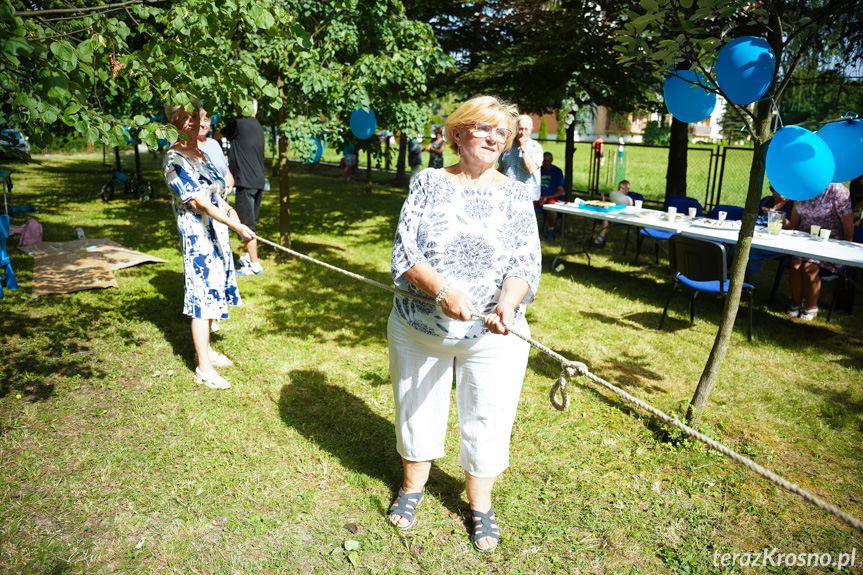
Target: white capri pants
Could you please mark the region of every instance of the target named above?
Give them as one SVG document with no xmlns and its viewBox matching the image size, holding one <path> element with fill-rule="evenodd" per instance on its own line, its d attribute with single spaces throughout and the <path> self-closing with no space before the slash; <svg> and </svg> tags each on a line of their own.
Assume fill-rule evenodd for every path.
<svg viewBox="0 0 863 575">
<path fill-rule="evenodd" d="M 509 466 L 510 439 L 528 359 L 529 343 L 515 336 L 491 334 L 475 339 L 443 338 L 422 333 L 409 325 L 394 310 L 388 320 L 388 334 L 390 373 L 395 402 L 395 427 L 398 453 L 407 461 L 429 461 L 443 456 L 454 372 L 456 380 L 456 397 L 461 437 L 459 464 L 474 477 L 495 478 Z M 527 322 L 523 318 L 514 328 L 525 334 L 529 333 Z"/>
</svg>

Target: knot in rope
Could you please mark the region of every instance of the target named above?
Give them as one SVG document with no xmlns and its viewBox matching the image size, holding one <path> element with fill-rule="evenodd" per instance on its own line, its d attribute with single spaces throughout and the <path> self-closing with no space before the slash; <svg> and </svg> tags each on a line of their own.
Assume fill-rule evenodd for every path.
<svg viewBox="0 0 863 575">
<path fill-rule="evenodd" d="M 589 372 L 586 364 L 580 362 L 568 361 L 563 364 L 563 368 L 558 379 L 551 388 L 549 394 L 550 401 L 554 408 L 560 411 L 565 411 L 568 409 L 570 402 L 567 386 L 569 379 L 578 376 L 586 376 Z M 560 401 L 557 397 L 559 391 Z"/>
</svg>

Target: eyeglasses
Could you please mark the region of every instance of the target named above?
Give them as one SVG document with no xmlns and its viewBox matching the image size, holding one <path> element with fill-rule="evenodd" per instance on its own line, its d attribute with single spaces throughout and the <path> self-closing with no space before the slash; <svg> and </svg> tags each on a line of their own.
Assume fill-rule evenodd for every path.
<svg viewBox="0 0 863 575">
<path fill-rule="evenodd" d="M 470 124 L 466 124 L 466 126 L 473 126 L 471 131 L 473 136 L 477 138 L 487 138 L 489 135 L 493 135 L 495 140 L 501 143 L 505 143 L 510 138 L 513 133 L 511 130 L 503 128 L 494 128 L 489 124 L 481 122 L 477 122 Z"/>
</svg>

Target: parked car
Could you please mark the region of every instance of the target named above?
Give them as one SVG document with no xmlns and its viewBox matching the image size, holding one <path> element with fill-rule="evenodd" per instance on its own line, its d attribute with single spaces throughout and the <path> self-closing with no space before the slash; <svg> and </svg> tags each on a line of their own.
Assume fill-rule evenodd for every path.
<svg viewBox="0 0 863 575">
<path fill-rule="evenodd" d="M 30 155 L 30 147 L 28 142 L 21 132 L 10 129 L 2 129 L 0 132 L 0 152 L 6 153 L 10 151 L 16 151 L 26 155 Z M 13 152 L 11 155 L 20 155 Z"/>
</svg>

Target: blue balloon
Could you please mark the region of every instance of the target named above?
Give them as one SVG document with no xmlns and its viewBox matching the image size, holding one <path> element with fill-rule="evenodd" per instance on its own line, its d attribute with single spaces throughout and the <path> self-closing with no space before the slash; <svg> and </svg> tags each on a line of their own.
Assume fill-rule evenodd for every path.
<svg viewBox="0 0 863 575">
<path fill-rule="evenodd" d="M 720 49 L 715 70 L 716 79 L 719 86 L 730 101 L 740 105 L 747 105 L 759 99 L 768 89 L 772 83 L 775 69 L 776 59 L 774 54 L 768 43 L 763 39 L 751 36 L 734 39 Z"/>
<path fill-rule="evenodd" d="M 793 200 L 807 200 L 819 195 L 827 188 L 832 181 L 835 169 L 835 161 L 829 146 L 815 134 L 799 126 L 786 126 L 777 131 L 770 142 L 766 156 L 766 172 L 771 184 L 779 194 Z"/>
<path fill-rule="evenodd" d="M 664 94 L 665 102 L 669 112 L 680 121 L 687 123 L 693 123 L 701 121 L 710 116 L 716 106 L 716 94 L 704 89 L 709 86 L 700 73 L 689 70 L 678 70 L 667 75 L 664 85 Z"/>
<path fill-rule="evenodd" d="M 322 157 L 323 149 L 321 142 L 317 137 L 310 136 L 308 139 L 310 143 L 310 145 L 314 147 L 314 151 L 307 157 L 304 163 L 315 163 L 319 161 Z"/>
<path fill-rule="evenodd" d="M 863 175 L 863 119 L 829 123 L 824 126 L 816 133 L 829 147 L 835 159 L 835 171 L 832 182 L 842 183 L 852 180 Z"/>
<path fill-rule="evenodd" d="M 130 128 L 131 127 L 127 126 L 124 129 L 125 133 L 123 135 L 124 140 L 128 143 L 130 144 L 134 143 L 134 141 L 131 137 L 130 132 Z"/>
<path fill-rule="evenodd" d="M 367 110 L 360 108 L 352 111 L 350 118 L 350 127 L 353 134 L 359 139 L 364 140 L 370 138 L 375 132 L 377 125 L 375 114 L 371 109 Z"/>
</svg>

